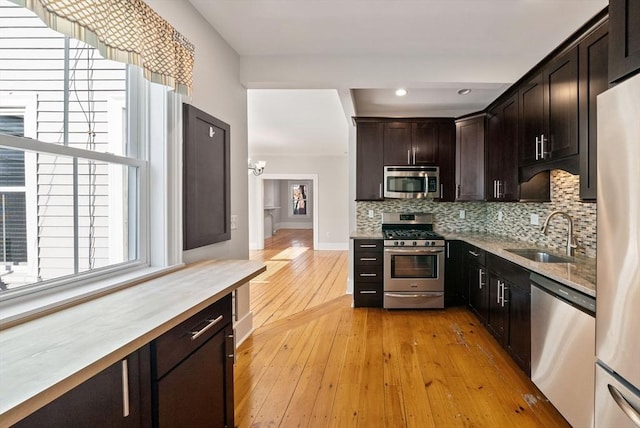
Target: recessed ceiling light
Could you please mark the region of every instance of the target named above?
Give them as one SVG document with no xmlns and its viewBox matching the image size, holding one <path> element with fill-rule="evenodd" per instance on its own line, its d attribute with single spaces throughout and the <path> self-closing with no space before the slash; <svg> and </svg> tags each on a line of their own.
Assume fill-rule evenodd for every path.
<svg viewBox="0 0 640 428">
<path fill-rule="evenodd" d="M 407 94 L 407 90 L 402 88 L 395 90 L 396 97 L 397 96 L 405 96 Z"/>
<path fill-rule="evenodd" d="M 458 90 L 458 94 L 462 95 L 466 95 L 470 93 L 471 91 L 471 89 L 466 88 Z"/>
</svg>

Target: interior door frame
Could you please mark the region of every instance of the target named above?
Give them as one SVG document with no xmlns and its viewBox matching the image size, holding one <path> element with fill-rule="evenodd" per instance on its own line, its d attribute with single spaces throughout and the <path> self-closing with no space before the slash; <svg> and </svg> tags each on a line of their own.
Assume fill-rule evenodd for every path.
<svg viewBox="0 0 640 428">
<path fill-rule="evenodd" d="M 318 174 L 293 174 L 265 173 L 257 177 L 257 182 L 255 198 L 255 208 L 257 213 L 264 213 L 264 180 L 284 180 L 293 181 L 300 180 L 311 181 L 313 206 L 312 214 L 313 232 L 313 249 L 316 250 L 319 248 L 318 220 L 320 207 L 318 201 Z M 255 220 L 253 226 L 255 229 L 256 247 L 251 249 L 261 250 L 264 249 L 264 215 L 254 216 Z M 284 206 L 279 209 L 285 209 Z"/>
</svg>

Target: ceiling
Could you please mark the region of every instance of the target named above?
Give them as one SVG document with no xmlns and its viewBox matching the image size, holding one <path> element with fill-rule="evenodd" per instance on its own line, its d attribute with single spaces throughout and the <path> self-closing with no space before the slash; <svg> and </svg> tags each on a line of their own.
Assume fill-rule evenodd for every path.
<svg viewBox="0 0 640 428">
<path fill-rule="evenodd" d="M 344 129 L 336 123 L 347 123 L 348 116 L 423 116 L 454 117 L 482 109 L 589 19 L 607 5 L 606 0 L 244 0 L 189 0 L 240 56 L 240 79 L 249 90 L 249 150 L 274 153 L 300 151 L 308 144 L 308 154 L 316 154 L 321 147 L 332 153 L 345 153 Z M 339 130 L 333 135 L 316 129 L 317 123 L 323 123 L 325 128 Z M 401 98 L 394 96 L 394 89 L 405 87 L 409 94 Z M 458 95 L 457 91 L 463 88 L 473 89 L 468 95 Z M 336 99 L 343 108 L 336 114 Z M 292 150 L 282 149 L 290 144 Z"/>
</svg>

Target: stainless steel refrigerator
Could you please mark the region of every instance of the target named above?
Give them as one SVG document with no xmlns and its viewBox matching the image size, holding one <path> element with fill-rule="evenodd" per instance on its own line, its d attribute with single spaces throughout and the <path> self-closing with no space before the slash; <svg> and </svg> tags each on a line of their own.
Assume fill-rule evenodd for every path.
<svg viewBox="0 0 640 428">
<path fill-rule="evenodd" d="M 596 428 L 609 428 L 640 427 L 640 76 L 635 76 L 598 96 L 597 204 L 597 280 L 596 321 L 596 379 L 595 414 Z"/>
</svg>

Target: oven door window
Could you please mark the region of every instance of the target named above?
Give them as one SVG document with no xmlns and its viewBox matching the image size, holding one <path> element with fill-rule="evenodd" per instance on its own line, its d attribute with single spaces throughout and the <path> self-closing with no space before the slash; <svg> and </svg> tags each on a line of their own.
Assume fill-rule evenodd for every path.
<svg viewBox="0 0 640 428">
<path fill-rule="evenodd" d="M 427 189 L 426 188 L 426 181 L 424 177 L 405 177 L 387 177 L 387 190 L 391 192 L 408 193 L 425 193 Z"/>
<path fill-rule="evenodd" d="M 391 255 L 391 278 L 403 278 L 438 279 L 438 256 L 433 254 L 423 255 L 418 254 L 402 255 L 396 255 Z"/>
</svg>

